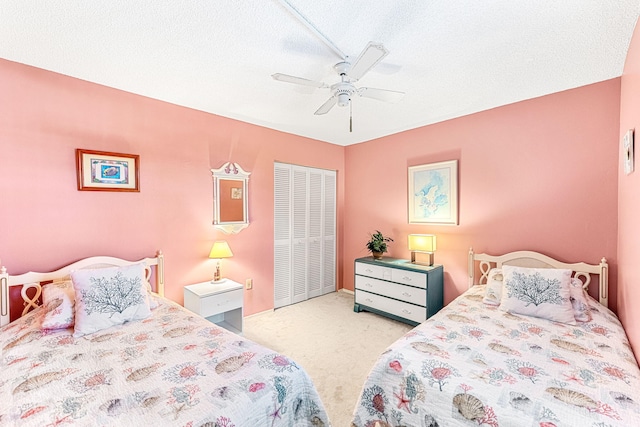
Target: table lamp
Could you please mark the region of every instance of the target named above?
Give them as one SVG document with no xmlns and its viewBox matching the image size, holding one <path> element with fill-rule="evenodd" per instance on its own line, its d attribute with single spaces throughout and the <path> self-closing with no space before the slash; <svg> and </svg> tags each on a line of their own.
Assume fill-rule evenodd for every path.
<svg viewBox="0 0 640 427">
<path fill-rule="evenodd" d="M 224 258 L 228 258 L 234 256 L 227 242 L 225 241 L 215 241 L 210 251 L 209 258 L 216 259 L 216 268 L 214 278 L 211 282 L 216 283 L 222 282 L 226 279 L 221 279 L 220 268 L 220 260 Z"/>
<path fill-rule="evenodd" d="M 434 262 L 434 257 L 433 253 L 436 249 L 436 236 L 428 234 L 410 234 L 408 237 L 408 245 L 411 252 L 411 263 L 432 266 Z M 428 254 L 428 261 L 424 262 L 416 261 L 416 253 L 423 253 Z"/>
</svg>

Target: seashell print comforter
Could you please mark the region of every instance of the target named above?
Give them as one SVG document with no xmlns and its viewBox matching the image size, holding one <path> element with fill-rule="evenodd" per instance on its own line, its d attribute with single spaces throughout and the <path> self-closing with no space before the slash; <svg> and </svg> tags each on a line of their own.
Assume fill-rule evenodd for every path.
<svg viewBox="0 0 640 427">
<path fill-rule="evenodd" d="M 485 285 L 478 285 L 463 294 L 434 316 L 411 331 L 388 348 L 380 357 L 368 376 L 354 412 L 352 427 L 416 426 L 501 426 L 533 427 L 574 426 L 578 427 L 640 426 L 640 372 L 623 329 L 615 315 L 593 299 L 589 301 L 593 317 L 591 322 L 572 326 L 531 317 L 510 314 L 482 303 Z"/>
<path fill-rule="evenodd" d="M 307 374 L 293 361 L 264 347 L 229 332 L 195 315 L 169 300 L 160 299 L 160 304 L 147 319 L 114 327 L 77 339 L 72 338 L 73 329 L 41 332 L 42 307 L 0 329 L 0 426 L 192 426 L 244 427 L 250 426 L 329 426 L 328 418 L 318 394 Z"/>
</svg>

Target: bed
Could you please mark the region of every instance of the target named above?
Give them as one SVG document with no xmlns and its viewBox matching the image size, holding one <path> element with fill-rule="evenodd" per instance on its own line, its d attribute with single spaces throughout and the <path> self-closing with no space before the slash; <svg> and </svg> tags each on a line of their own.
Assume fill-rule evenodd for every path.
<svg viewBox="0 0 640 427">
<path fill-rule="evenodd" d="M 598 264 L 560 262 L 535 252 L 521 251 L 498 256 L 477 254 L 469 250 L 469 289 L 435 315 L 392 344 L 379 358 L 369 374 L 355 408 L 352 423 L 353 427 L 418 426 L 599 426 L 640 426 L 640 372 L 624 331 L 616 316 L 606 307 L 608 296 L 608 267 L 605 258 Z M 522 314 L 511 305 L 513 296 L 535 299 L 541 296 L 519 286 L 523 283 L 530 285 L 531 274 L 566 278 L 584 298 L 584 306 L 577 304 L 578 298 L 572 292 L 568 301 L 575 317 L 566 321 Z M 592 278 L 598 278 L 599 301 L 587 296 L 583 289 L 593 283 Z M 498 306 L 491 291 L 502 286 Z M 530 304 L 527 309 L 536 310 L 540 305 Z M 559 315 L 565 309 L 555 309 L 553 315 Z M 588 312 L 589 318 L 575 319 Z M 561 283 L 549 278 L 545 283 Z"/>
<path fill-rule="evenodd" d="M 162 296 L 164 289 L 164 257 L 160 254 L 134 262 L 109 257 L 95 257 L 82 260 L 53 272 L 9 275 L 4 267 L 0 271 L 0 403 L 0 425 L 31 426 L 77 425 L 82 426 L 216 426 L 220 427 L 263 426 L 329 426 L 329 420 L 316 390 L 306 372 L 289 358 L 214 325 Z M 143 276 L 138 306 L 148 305 L 148 310 L 134 319 L 93 331 L 86 327 L 94 325 L 79 314 L 81 309 L 101 317 L 93 323 L 118 320 L 119 316 L 138 309 L 130 301 L 140 283 L 140 271 Z M 61 290 L 67 292 L 70 285 L 74 288 L 75 325 L 68 326 L 69 316 Z M 117 285 L 104 277 L 125 277 Z M 124 304 L 119 296 L 126 294 L 129 302 Z M 15 303 L 13 294 L 18 294 L 20 301 Z M 129 289 L 122 283 L 133 283 Z"/>
</svg>

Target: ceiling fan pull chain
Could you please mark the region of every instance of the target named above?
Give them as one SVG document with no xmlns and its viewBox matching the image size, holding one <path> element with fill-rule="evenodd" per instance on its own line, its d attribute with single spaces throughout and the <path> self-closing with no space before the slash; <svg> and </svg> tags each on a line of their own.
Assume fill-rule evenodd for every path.
<svg viewBox="0 0 640 427">
<path fill-rule="evenodd" d="M 349 127 L 349 132 L 352 133 L 352 103 L 350 98 L 349 102 L 350 110 Z"/>
</svg>

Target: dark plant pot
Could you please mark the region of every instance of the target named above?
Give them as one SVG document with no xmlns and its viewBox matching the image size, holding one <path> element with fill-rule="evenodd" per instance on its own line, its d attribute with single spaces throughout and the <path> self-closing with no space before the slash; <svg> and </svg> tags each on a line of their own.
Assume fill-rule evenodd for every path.
<svg viewBox="0 0 640 427">
<path fill-rule="evenodd" d="M 383 256 L 383 252 L 372 252 L 373 258 L 376 259 L 381 259 Z"/>
</svg>

